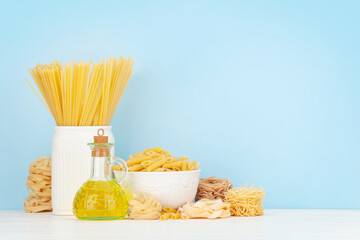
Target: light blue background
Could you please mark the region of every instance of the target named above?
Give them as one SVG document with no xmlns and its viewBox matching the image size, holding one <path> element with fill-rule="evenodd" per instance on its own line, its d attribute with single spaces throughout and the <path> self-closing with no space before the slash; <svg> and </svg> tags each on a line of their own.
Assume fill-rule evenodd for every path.
<svg viewBox="0 0 360 240">
<path fill-rule="evenodd" d="M 229 177 L 236 187 L 248 183 L 263 186 L 266 192 L 265 208 L 331 208 L 360 209 L 360 126 L 360 22 L 358 1 L 108 1 L 12 1 L 3 1 L 1 5 L 0 26 L 0 79 L 1 87 L 0 186 L 1 192 L 0 209 L 22 209 L 24 198 L 28 196 L 25 185 L 29 164 L 39 156 L 50 155 L 54 121 L 26 83 L 24 78 L 32 79 L 26 69 L 38 63 L 49 63 L 54 60 L 67 61 L 80 59 L 89 61 L 92 56 L 95 61 L 108 57 L 132 56 L 135 61 L 134 72 L 113 120 L 117 154 L 123 157 L 148 147 L 163 146 L 178 156 L 186 155 L 201 163 L 202 176 Z"/>
</svg>

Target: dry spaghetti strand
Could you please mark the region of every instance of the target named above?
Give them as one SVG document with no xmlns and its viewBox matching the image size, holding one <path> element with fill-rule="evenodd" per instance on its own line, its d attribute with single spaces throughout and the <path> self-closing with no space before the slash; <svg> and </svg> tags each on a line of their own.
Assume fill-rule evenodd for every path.
<svg viewBox="0 0 360 240">
<path fill-rule="evenodd" d="M 262 204 L 265 194 L 263 188 L 259 187 L 254 189 L 253 185 L 249 187 L 243 186 L 238 188 L 234 188 L 228 191 L 225 196 L 227 202 L 231 203 L 230 209 L 231 207 L 231 215 L 236 216 L 256 216 L 263 215 L 264 209 Z"/>
<path fill-rule="evenodd" d="M 104 126 L 109 125 L 119 103 L 133 71 L 132 67 L 134 63 L 132 59 L 120 57 L 119 59 L 111 58 L 107 59 L 98 63 L 93 63 L 70 61 L 70 63 L 66 64 L 55 61 L 50 64 L 38 64 L 29 71 L 41 94 L 38 94 L 27 80 L 26 81 L 54 118 L 58 126 Z"/>
</svg>

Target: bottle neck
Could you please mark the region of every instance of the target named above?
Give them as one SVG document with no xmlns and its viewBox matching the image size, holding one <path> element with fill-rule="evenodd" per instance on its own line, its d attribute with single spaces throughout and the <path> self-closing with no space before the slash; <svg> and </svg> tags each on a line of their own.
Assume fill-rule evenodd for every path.
<svg viewBox="0 0 360 240">
<path fill-rule="evenodd" d="M 90 179 L 88 180 L 96 181 L 103 180 L 101 181 L 106 181 L 111 180 L 110 175 L 110 158 L 108 157 L 92 157 L 91 172 Z"/>
</svg>

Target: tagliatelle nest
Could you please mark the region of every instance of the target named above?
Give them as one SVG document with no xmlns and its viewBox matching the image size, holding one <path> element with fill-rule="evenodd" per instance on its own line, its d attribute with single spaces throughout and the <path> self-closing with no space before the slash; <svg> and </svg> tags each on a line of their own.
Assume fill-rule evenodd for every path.
<svg viewBox="0 0 360 240">
<path fill-rule="evenodd" d="M 26 184 L 28 192 L 30 196 L 24 200 L 24 208 L 26 212 L 33 213 L 47 211 L 52 211 L 51 200 L 51 157 L 40 157 L 30 165 L 29 170 L 29 175 L 27 179 L 27 184 Z"/>
<path fill-rule="evenodd" d="M 218 199 L 225 201 L 225 193 L 232 188 L 233 188 L 233 184 L 226 178 L 217 178 L 214 176 L 206 178 L 201 178 L 199 182 L 198 191 L 197 190 L 196 200 L 207 199 L 213 200 Z"/>
<path fill-rule="evenodd" d="M 224 202 L 220 199 L 215 200 L 203 199 L 193 203 L 187 203 L 178 210 L 180 213 L 192 219 L 193 218 L 206 218 L 211 219 L 222 218 L 226 218 L 231 216 L 230 209 L 230 203 Z"/>
<path fill-rule="evenodd" d="M 152 220 L 159 219 L 161 215 L 162 207 L 158 200 L 156 199 L 151 195 L 143 193 L 139 194 L 135 194 L 133 195 L 133 199 L 129 201 L 129 218 L 135 220 Z"/>
<path fill-rule="evenodd" d="M 252 186 L 249 187 L 245 186 L 240 187 L 232 189 L 227 192 L 225 196 L 226 200 L 231 204 L 231 215 L 236 216 L 256 216 L 263 215 L 264 209 L 262 204 L 265 194 L 263 188 L 260 187 L 256 188 Z"/>
</svg>

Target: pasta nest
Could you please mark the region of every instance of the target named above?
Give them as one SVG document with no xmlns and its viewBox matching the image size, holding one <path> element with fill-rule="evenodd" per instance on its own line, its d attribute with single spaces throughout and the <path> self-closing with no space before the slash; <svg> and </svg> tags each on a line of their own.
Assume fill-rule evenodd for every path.
<svg viewBox="0 0 360 240">
<path fill-rule="evenodd" d="M 231 211 L 231 215 L 236 216 L 256 216 L 263 215 L 264 209 L 262 204 L 265 194 L 263 188 L 259 187 L 254 189 L 253 185 L 249 187 L 243 186 L 238 188 L 234 188 L 228 191 L 225 196 L 226 200 L 232 205 L 230 205 Z"/>
<path fill-rule="evenodd" d="M 162 207 L 159 201 L 152 196 L 152 195 L 144 193 L 139 193 L 141 194 L 135 194 L 133 195 L 133 199 L 129 201 L 129 217 L 130 219 L 139 220 L 150 220 L 159 219 L 161 214 L 162 208 Z"/>
<path fill-rule="evenodd" d="M 24 208 L 26 212 L 35 213 L 35 212 L 50 211 L 52 210 L 51 203 L 51 157 L 39 157 L 37 160 L 30 164 L 29 171 L 29 175 L 27 179 L 27 184 L 26 184 L 29 195 L 29 197 L 25 199 L 24 204 Z"/>
<path fill-rule="evenodd" d="M 229 178 L 217 178 L 214 176 L 206 178 L 202 178 L 200 179 L 197 193 L 196 197 L 196 201 L 203 199 L 208 199 L 212 200 L 219 199 L 225 201 L 225 193 L 231 189 L 233 188 L 233 184 L 227 179 Z"/>
</svg>

